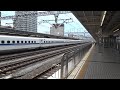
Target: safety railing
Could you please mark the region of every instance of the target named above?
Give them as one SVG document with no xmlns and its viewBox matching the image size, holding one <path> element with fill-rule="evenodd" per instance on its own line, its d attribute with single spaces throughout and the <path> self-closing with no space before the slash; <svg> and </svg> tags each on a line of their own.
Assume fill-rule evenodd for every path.
<svg viewBox="0 0 120 90">
<path fill-rule="evenodd" d="M 62 59 L 61 60 L 61 66 L 60 79 L 64 79 L 68 77 L 71 72 L 73 71 L 76 66 L 82 59 L 85 54 L 90 48 L 92 45 L 92 43 L 88 43 L 83 45 L 82 45 L 78 48 L 77 48 L 73 51 L 68 52 L 64 54 Z"/>
</svg>

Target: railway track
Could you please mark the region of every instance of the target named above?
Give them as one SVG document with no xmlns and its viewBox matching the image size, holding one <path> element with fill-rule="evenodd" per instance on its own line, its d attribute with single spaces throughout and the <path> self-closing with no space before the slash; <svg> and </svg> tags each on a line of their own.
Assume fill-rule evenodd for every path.
<svg viewBox="0 0 120 90">
<path fill-rule="evenodd" d="M 46 49 L 34 51 L 32 51 L 20 53 L 15 54 L 7 55 L 0 56 L 0 62 L 5 61 L 7 61 L 20 58 L 31 56 L 38 54 L 45 53 L 46 52 L 53 51 L 59 49 L 61 49 L 74 46 L 76 45 L 68 45 L 70 46 L 65 46 L 53 48 Z"/>
<path fill-rule="evenodd" d="M 38 55 L 35 59 L 35 57 L 28 60 L 23 61 L 18 63 L 19 62 L 12 64 L 6 66 L 0 67 L 0 77 L 2 77 L 13 73 L 16 72 L 16 71 L 26 67 L 27 65 L 34 64 L 35 63 L 44 61 L 44 60 L 52 57 L 60 54 L 64 52 L 58 52 L 56 53 L 57 52 L 50 54 L 49 53 L 39 56 Z"/>
<path fill-rule="evenodd" d="M 53 74 L 55 74 L 60 69 L 60 64 L 57 64 L 57 66 L 54 66 L 41 74 L 33 78 L 33 79 L 48 79 L 51 75 L 53 78 L 56 78 L 56 77 L 53 77 Z M 60 77 L 60 75 L 58 75 L 58 78 L 57 79 Z M 59 74 L 59 73 L 58 73 Z"/>
<path fill-rule="evenodd" d="M 72 51 L 80 47 L 82 45 L 77 45 L 75 47 L 75 45 L 68 48 L 64 49 L 62 46 L 62 49 L 58 48 L 61 50 L 56 50 L 52 51 L 49 49 L 50 50 L 48 53 L 48 50 L 46 54 L 46 52 L 41 54 L 38 52 L 36 56 L 36 53 L 35 55 L 31 54 L 33 55 L 26 58 L 24 57 L 23 59 L 14 61 L 10 63 L 5 62 L 7 63 L 3 63 L 1 64 L 0 62 L 0 77 L 2 78 L 3 77 L 11 74 L 22 69 L 23 68 L 24 68 L 29 65 L 31 65 L 40 61 L 40 62 L 44 62 L 44 60 L 55 56 L 59 55 L 63 53 Z"/>
<path fill-rule="evenodd" d="M 70 48 L 69 46 L 69 49 L 63 50 L 64 49 L 56 51 L 53 53 L 50 52 L 42 54 L 34 55 L 36 56 L 25 59 L 17 61 L 13 63 L 13 62 L 9 64 L 1 64 L 0 67 L 0 77 L 2 77 L 6 75 L 8 75 L 12 73 L 18 69 L 26 66 L 34 63 L 40 61 L 42 61 L 48 58 L 61 54 L 71 50 L 74 50 L 76 46 L 77 49 L 80 45 L 75 46 Z"/>
</svg>

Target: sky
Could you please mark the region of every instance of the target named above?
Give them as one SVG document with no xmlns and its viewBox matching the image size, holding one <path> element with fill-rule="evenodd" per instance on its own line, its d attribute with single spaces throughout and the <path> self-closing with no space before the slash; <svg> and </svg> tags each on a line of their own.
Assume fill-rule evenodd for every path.
<svg viewBox="0 0 120 90">
<path fill-rule="evenodd" d="M 60 19 L 68 19 L 72 18 L 73 20 L 73 22 L 67 23 L 68 24 L 64 23 L 64 29 L 65 33 L 68 32 L 87 32 L 87 31 L 84 27 L 72 13 L 68 13 L 66 14 L 60 14 L 58 17 L 58 24 L 59 23 L 63 23 L 63 20 L 62 22 L 60 21 L 59 20 Z M 42 23 L 37 25 L 37 32 L 40 33 L 44 33 L 49 34 L 50 32 L 50 30 L 51 24 L 56 23 L 53 21 L 51 21 L 49 25 L 49 23 Z M 37 22 L 41 22 L 43 20 L 54 20 L 54 15 L 50 15 L 46 16 L 40 16 L 37 18 Z M 15 11 L 1 11 L 1 16 L 3 17 L 4 16 L 8 16 L 15 15 Z M 13 21 L 9 19 L 7 20 L 3 20 L 1 21 L 1 25 L 6 26 L 7 26 L 6 22 L 7 23 L 13 23 Z M 90 34 L 86 33 L 85 35 L 88 36 L 92 36 Z M 84 35 L 85 34 L 83 33 L 78 34 L 80 35 Z M 12 24 L 8 24 L 11 26 L 14 26 Z M 39 10 L 38 12 L 40 12 Z"/>
</svg>

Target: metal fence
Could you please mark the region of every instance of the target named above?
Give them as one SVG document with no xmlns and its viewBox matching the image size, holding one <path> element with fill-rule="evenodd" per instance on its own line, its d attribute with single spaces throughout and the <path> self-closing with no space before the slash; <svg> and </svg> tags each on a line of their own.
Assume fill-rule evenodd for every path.
<svg viewBox="0 0 120 90">
<path fill-rule="evenodd" d="M 85 54 L 90 48 L 92 45 L 91 43 L 87 43 L 87 44 L 82 45 L 78 48 L 77 48 L 73 51 L 68 52 L 64 54 L 62 59 L 61 60 L 61 66 L 60 79 L 64 79 L 68 77 L 69 74 L 73 71 L 76 66 L 81 60 Z"/>
</svg>

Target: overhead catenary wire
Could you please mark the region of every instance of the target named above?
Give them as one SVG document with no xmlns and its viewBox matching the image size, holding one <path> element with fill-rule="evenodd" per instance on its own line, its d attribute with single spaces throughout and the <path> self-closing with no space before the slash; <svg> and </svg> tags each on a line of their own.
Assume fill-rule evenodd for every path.
<svg viewBox="0 0 120 90">
<path fill-rule="evenodd" d="M 20 17 L 33 16 L 38 16 L 36 17 L 41 16 L 53 15 L 55 14 L 51 11 L 47 11 L 45 12 L 37 12 L 26 14 L 20 15 L 16 15 L 8 16 L 0 17 L 0 21 L 1 20 L 14 19 Z M 55 13 L 60 14 L 72 13 L 69 11 L 58 11 Z"/>
<path fill-rule="evenodd" d="M 82 33 L 89 33 L 85 28 L 80 22 L 78 24 L 75 20 L 74 22 L 74 18 L 73 21 L 76 25 L 80 26 L 80 23 L 83 30 L 84 28 L 84 32 Z M 68 23 L 76 29 L 80 29 L 78 28 L 77 28 L 70 23 Z M 68 17 L 71 17 L 67 14 L 64 14 Z"/>
</svg>

